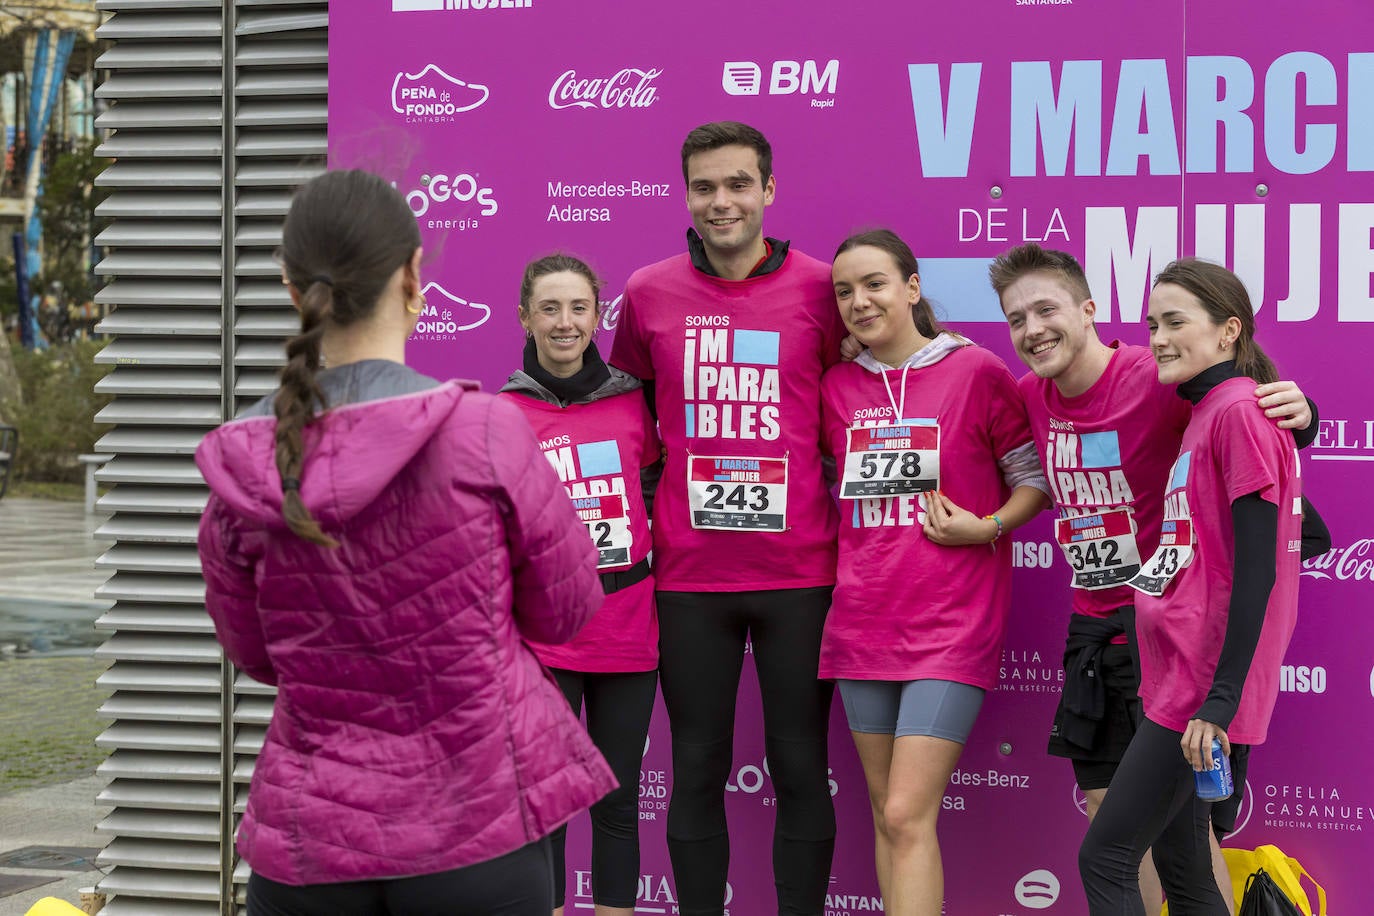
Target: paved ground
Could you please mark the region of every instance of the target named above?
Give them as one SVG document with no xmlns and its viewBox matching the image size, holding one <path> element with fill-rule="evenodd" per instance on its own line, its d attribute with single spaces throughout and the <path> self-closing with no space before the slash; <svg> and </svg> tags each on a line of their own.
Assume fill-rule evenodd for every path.
<svg viewBox="0 0 1374 916">
<path fill-rule="evenodd" d="M 95 561 L 112 543 L 106 539 L 96 540 L 93 535 L 105 516 L 84 514 L 82 503 L 51 500 L 0 498 L 0 596 L 27 600 L 48 599 L 62 603 L 93 600 L 95 591 L 109 575 L 109 571 L 96 571 Z"/>
<path fill-rule="evenodd" d="M 0 636 L 0 856 L 27 847 L 91 848 L 104 844 L 93 828 L 108 811 L 94 803 L 105 780 L 92 774 L 103 755 L 93 743 L 105 723 L 95 712 L 106 695 L 93 684 L 105 664 L 90 657 L 88 621 L 101 612 L 92 595 L 109 573 L 95 570 L 94 561 L 110 544 L 92 537 L 101 519 L 84 514 L 82 503 L 5 498 L 0 505 L 0 626 L 8 636 Z M 66 870 L 0 866 L 0 916 L 21 916 L 41 897 L 55 896 L 76 904 L 78 888 L 95 884 L 101 874 L 85 860 Z M 50 883 L 6 894 L 6 890 L 25 879 L 55 879 Z M 5 656 L 4 643 L 19 651 L 35 643 L 41 651 Z"/>
</svg>

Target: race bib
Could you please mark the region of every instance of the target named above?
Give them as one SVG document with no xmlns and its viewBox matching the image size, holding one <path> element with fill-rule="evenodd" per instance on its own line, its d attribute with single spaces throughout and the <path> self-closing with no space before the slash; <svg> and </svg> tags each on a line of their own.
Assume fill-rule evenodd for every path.
<svg viewBox="0 0 1374 916">
<path fill-rule="evenodd" d="M 1057 519 L 1055 523 L 1056 539 L 1073 571 L 1072 587 L 1088 590 L 1104 589 L 1128 583 L 1142 568 L 1135 535 L 1135 527 L 1130 509 L 1123 507 L 1098 513 Z"/>
<path fill-rule="evenodd" d="M 840 497 L 846 499 L 862 499 L 908 495 L 936 490 L 939 486 L 939 425 L 932 422 L 928 424 L 885 425 L 869 427 L 850 427 L 846 434 L 846 450 L 840 486 Z"/>
<path fill-rule="evenodd" d="M 692 527 L 699 529 L 785 531 L 787 491 L 787 458 L 729 457 L 706 457 L 691 455 L 688 459 L 688 496 Z"/>
<path fill-rule="evenodd" d="M 1142 593 L 1158 597 L 1162 595 L 1178 572 L 1190 565 L 1194 556 L 1193 545 L 1193 531 L 1191 521 L 1186 519 L 1163 521 L 1159 547 L 1146 562 L 1141 570 L 1128 584 Z"/>
<path fill-rule="evenodd" d="M 585 525 L 598 551 L 598 570 L 629 566 L 633 541 L 625 499 L 619 493 L 601 496 L 592 496 L 572 499 L 575 509 Z"/>
</svg>

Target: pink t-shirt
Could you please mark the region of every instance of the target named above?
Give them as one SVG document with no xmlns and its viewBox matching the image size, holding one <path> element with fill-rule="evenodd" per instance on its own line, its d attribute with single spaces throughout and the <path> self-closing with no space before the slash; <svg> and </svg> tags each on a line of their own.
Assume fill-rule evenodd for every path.
<svg viewBox="0 0 1374 916">
<path fill-rule="evenodd" d="M 1106 617 L 1117 608 L 1134 603 L 1138 593 L 1125 584 L 1157 547 L 1162 513 L 1161 493 L 1192 408 L 1171 386 L 1159 385 L 1155 360 L 1149 349 L 1112 342 L 1112 356 L 1101 378 L 1082 394 L 1072 397 L 1062 396 L 1053 380 L 1026 373 L 1019 382 L 1036 445 L 1061 519 L 1079 519 L 1056 523 L 1055 533 L 1073 574 L 1072 612 L 1092 617 Z"/>
<path fill-rule="evenodd" d="M 1292 437 L 1264 416 L 1253 394 L 1255 382 L 1245 377 L 1227 380 L 1210 391 L 1195 408 L 1169 478 L 1164 506 L 1164 524 L 1171 527 L 1174 520 L 1190 520 L 1194 538 L 1192 563 L 1180 570 L 1160 598 L 1137 594 L 1137 623 L 1142 665 L 1141 695 L 1146 717 L 1166 728 L 1183 732 L 1209 692 L 1225 636 L 1231 592 L 1234 543 L 1230 503 L 1251 492 L 1278 506 L 1277 577 L 1267 605 L 1261 636 L 1244 684 L 1238 711 L 1227 732 L 1232 743 L 1257 744 L 1264 742 L 1279 683 L 1280 666 L 1295 624 L 1301 543 L 1300 469 Z"/>
<path fill-rule="evenodd" d="M 521 409 L 599 549 L 601 572 L 625 571 L 648 555 L 651 544 L 647 515 L 640 484 L 640 469 L 653 464 L 659 457 L 659 441 L 641 391 L 635 390 L 588 403 L 560 407 L 514 391 L 501 394 Z M 658 666 L 658 628 L 654 597 L 654 576 L 606 596 L 603 605 L 571 642 L 558 645 L 528 643 L 541 662 L 548 666 L 572 671 L 606 673 L 649 671 Z"/>
<path fill-rule="evenodd" d="M 841 500 L 837 584 L 824 632 L 819 673 L 821 677 L 897 681 L 927 678 L 951 680 L 990 690 L 997 684 L 999 658 L 1010 608 L 1011 541 L 1003 536 L 994 549 L 986 545 L 947 547 L 928 542 L 921 529 L 925 519 L 923 495 Z M 938 424 L 939 488 L 956 504 L 980 516 L 995 512 L 1010 495 L 997 461 L 1009 452 L 1030 442 L 1031 434 L 1015 380 L 1000 359 L 977 346 L 966 346 L 923 368 L 886 371 L 886 378 L 852 362 L 828 370 L 821 384 L 825 445 L 843 469 L 849 428 L 888 425 L 899 407 L 904 419 L 920 427 Z"/>
<path fill-rule="evenodd" d="M 637 270 L 628 281 L 610 362 L 655 387 L 660 434 L 668 454 L 654 509 L 655 576 L 660 590 L 724 592 L 827 586 L 834 583 L 836 511 L 823 480 L 820 459 L 820 376 L 836 360 L 843 333 L 826 264 L 792 250 L 778 271 L 736 282 L 713 277 L 694 269 L 686 253 Z"/>
</svg>

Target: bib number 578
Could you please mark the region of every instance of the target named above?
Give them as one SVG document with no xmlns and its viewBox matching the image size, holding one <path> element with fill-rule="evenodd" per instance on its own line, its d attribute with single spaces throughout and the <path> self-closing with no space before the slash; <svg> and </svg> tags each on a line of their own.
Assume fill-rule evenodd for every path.
<svg viewBox="0 0 1374 916">
<path fill-rule="evenodd" d="M 913 451 L 899 452 L 868 453 L 861 456 L 860 463 L 860 478 L 871 479 L 879 474 L 880 463 L 882 464 L 881 473 L 884 478 L 890 478 L 894 467 L 900 459 L 899 474 L 907 478 L 917 478 L 920 474 L 919 456 Z"/>
</svg>

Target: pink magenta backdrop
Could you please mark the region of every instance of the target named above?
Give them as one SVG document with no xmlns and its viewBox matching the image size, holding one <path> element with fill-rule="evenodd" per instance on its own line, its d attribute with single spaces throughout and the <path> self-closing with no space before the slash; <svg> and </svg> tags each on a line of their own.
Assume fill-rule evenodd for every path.
<svg viewBox="0 0 1374 916">
<path fill-rule="evenodd" d="M 948 4 L 795 2 L 662 4 L 612 0 L 350 0 L 330 10 L 330 165 L 378 170 L 407 193 L 425 238 L 429 310 L 407 353 L 412 366 L 438 377 L 473 377 L 494 389 L 520 361 L 516 287 L 525 261 L 558 248 L 586 257 L 606 280 L 601 349 L 608 354 L 624 282 L 634 268 L 682 250 L 687 217 L 677 151 L 686 130 L 707 120 L 740 119 L 760 127 L 774 143 L 778 193 L 764 230 L 822 258 L 855 228 L 886 224 L 906 237 L 922 261 L 923 287 L 951 322 L 1019 370 L 984 271 L 992 255 L 1027 238 L 1082 257 L 1098 299 L 1103 337 L 1145 343 L 1142 309 L 1149 276 L 1177 254 L 1209 254 L 1240 271 L 1260 302 L 1260 338 L 1287 377 L 1296 378 L 1321 406 L 1322 432 L 1305 459 L 1305 485 L 1331 527 L 1335 550 L 1305 567 L 1300 614 L 1269 742 L 1254 753 L 1240 831 L 1227 845 L 1280 844 L 1327 886 L 1335 914 L 1361 912 L 1374 853 L 1374 792 L 1366 775 L 1374 744 L 1374 622 L 1368 614 L 1374 570 L 1368 499 L 1374 432 L 1366 359 L 1374 325 L 1374 14 L 1365 0 L 1314 0 L 1270 14 L 1243 0 L 1174 0 L 1144 5 L 1103 0 L 970 0 Z M 982 916 L 1085 912 L 1075 858 L 1084 823 L 1070 767 L 1043 751 L 1059 684 L 1069 573 L 1050 543 L 1048 514 L 1017 533 L 1016 599 L 999 688 L 989 698 L 946 795 L 940 826 L 947 877 L 946 913 Z M 774 796 L 763 755 L 758 691 L 747 665 L 727 804 L 732 823 L 731 914 L 773 912 L 769 844 Z M 832 784 L 840 826 L 828 914 L 879 911 L 864 782 L 837 702 L 832 727 Z M 657 711 L 642 769 L 643 874 L 638 913 L 676 912 L 663 835 L 670 771 L 666 718 Z M 590 909 L 585 822 L 576 825 L 570 847 L 570 905 Z"/>
</svg>

